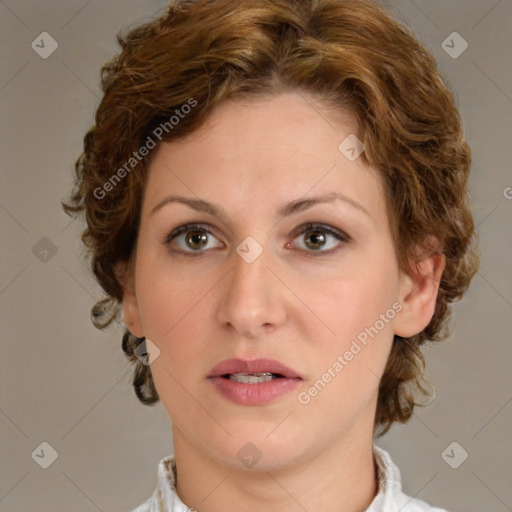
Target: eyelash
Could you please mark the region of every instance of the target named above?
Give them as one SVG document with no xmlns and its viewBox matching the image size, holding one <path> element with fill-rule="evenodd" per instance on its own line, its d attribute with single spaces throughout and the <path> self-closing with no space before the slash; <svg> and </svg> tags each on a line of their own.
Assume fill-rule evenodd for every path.
<svg viewBox="0 0 512 512">
<path fill-rule="evenodd" d="M 347 244 L 352 241 L 351 237 L 342 231 L 333 228 L 327 225 L 319 223 L 308 223 L 294 231 L 291 235 L 295 238 L 311 231 L 320 231 L 333 236 L 343 244 Z M 190 223 L 178 227 L 165 237 L 163 243 L 168 246 L 176 238 L 180 235 L 194 230 L 203 231 L 209 235 L 215 236 L 206 224 Z M 339 251 L 339 247 L 325 251 L 306 250 L 300 249 L 302 251 L 306 252 L 307 256 L 316 257 L 321 257 L 327 255 L 333 255 Z M 195 257 L 201 257 L 207 251 L 187 251 L 171 249 L 173 253 L 186 256 Z"/>
</svg>

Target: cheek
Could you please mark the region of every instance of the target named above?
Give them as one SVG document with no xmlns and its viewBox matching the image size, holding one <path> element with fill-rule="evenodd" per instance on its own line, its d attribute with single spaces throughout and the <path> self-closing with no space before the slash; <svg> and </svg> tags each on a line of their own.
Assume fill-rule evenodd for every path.
<svg viewBox="0 0 512 512">
<path fill-rule="evenodd" d="M 179 296 L 179 290 L 175 289 L 172 295 L 164 293 L 159 302 L 157 293 L 153 294 L 154 307 L 147 310 L 145 317 L 148 327 L 146 331 L 149 338 L 155 340 L 161 354 L 151 363 L 151 371 L 156 389 L 163 405 L 170 417 L 179 424 L 186 418 L 192 419 L 201 413 L 201 409 L 191 397 L 198 380 L 204 372 L 201 363 L 202 355 L 208 353 L 201 346 L 201 340 L 205 339 L 206 326 L 203 317 L 199 314 L 200 308 L 194 305 L 197 301 L 190 301 Z"/>
<path fill-rule="evenodd" d="M 166 368 L 173 373 L 177 371 L 186 371 L 192 364 L 197 363 L 197 356 L 200 351 L 199 345 L 207 336 L 208 327 L 200 297 L 196 294 L 184 293 L 174 282 L 172 288 L 161 285 L 155 287 L 147 297 L 142 308 L 142 316 L 145 335 L 157 344 L 161 352 L 161 363 L 165 363 Z"/>
<path fill-rule="evenodd" d="M 371 265 L 366 262 L 357 270 L 354 265 L 343 277 L 329 282 L 322 292 L 310 297 L 311 309 L 317 312 L 329 329 L 323 328 L 324 334 L 317 339 L 315 351 L 311 355 L 314 382 L 319 381 L 318 385 L 323 397 L 317 402 L 336 407 L 341 400 L 347 405 L 367 401 L 376 391 L 387 361 L 393 340 L 393 323 L 400 306 L 397 302 L 397 274 L 393 266 L 384 267 L 378 260 Z"/>
<path fill-rule="evenodd" d="M 367 300 L 363 292 L 365 288 L 355 288 L 352 292 L 342 296 L 338 294 L 338 300 L 341 296 L 341 307 L 332 308 L 330 325 L 337 335 L 325 335 L 319 339 L 314 351 L 308 351 L 312 372 L 309 380 L 303 388 L 299 401 L 312 415 L 315 410 L 321 415 L 325 411 L 330 411 L 332 423 L 341 426 L 348 424 L 362 411 L 373 407 L 372 403 L 377 397 L 380 380 L 386 366 L 393 340 L 393 322 L 396 312 L 390 294 L 382 293 L 380 300 Z"/>
<path fill-rule="evenodd" d="M 198 300 L 197 296 L 202 285 L 179 276 L 175 271 L 169 261 L 149 257 L 140 259 L 140 273 L 136 276 L 138 305 L 142 324 L 147 337 L 163 341 L 172 336 L 181 319 L 194 314 L 194 305 Z"/>
<path fill-rule="evenodd" d="M 311 309 L 318 311 L 320 316 L 335 335 L 331 336 L 333 343 L 343 345 L 359 336 L 364 340 L 364 333 L 376 326 L 378 331 L 387 336 L 392 332 L 392 327 L 395 310 L 393 306 L 398 295 L 396 281 L 389 269 L 380 273 L 352 274 L 357 277 L 348 276 L 330 282 L 320 293 L 316 293 L 313 304 L 313 296 L 310 295 Z"/>
<path fill-rule="evenodd" d="M 141 259 L 141 271 L 137 287 L 140 316 L 145 335 L 157 345 L 160 351 L 159 357 L 152 364 L 151 369 L 157 390 L 162 400 L 165 396 L 180 397 L 180 383 L 185 387 L 193 369 L 202 371 L 200 356 L 207 353 L 203 345 L 212 342 L 207 333 L 211 330 L 211 312 L 207 313 L 215 297 L 212 286 L 216 281 L 211 282 L 195 278 L 186 278 L 172 270 L 168 262 L 160 262 Z"/>
</svg>

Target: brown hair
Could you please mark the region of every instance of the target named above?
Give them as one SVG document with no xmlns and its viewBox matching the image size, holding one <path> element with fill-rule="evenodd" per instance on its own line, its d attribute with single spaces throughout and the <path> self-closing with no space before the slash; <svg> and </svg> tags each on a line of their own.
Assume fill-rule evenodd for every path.
<svg viewBox="0 0 512 512">
<path fill-rule="evenodd" d="M 92 311 L 93 324 L 102 329 L 118 317 L 123 296 L 122 282 L 115 270 L 117 263 L 131 261 L 137 237 L 143 189 L 153 151 L 144 158 L 133 157 L 149 140 L 175 140 L 194 131 L 219 104 L 229 98 L 263 96 L 288 91 L 302 91 L 339 111 L 349 111 L 356 116 L 365 150 L 363 157 L 383 178 L 389 215 L 400 269 L 409 271 L 414 249 L 422 244 L 430 234 L 440 242 L 438 249 L 448 260 L 440 283 L 434 315 L 425 330 L 409 338 L 395 337 L 380 387 L 374 427 L 382 436 L 395 421 L 406 422 L 413 413 L 415 389 L 427 393 L 422 385 L 425 362 L 419 347 L 428 340 L 437 341 L 446 338 L 450 303 L 462 297 L 478 267 L 473 219 L 467 201 L 467 182 L 472 152 L 463 137 L 460 117 L 452 94 L 442 80 L 433 56 L 417 41 L 412 33 L 371 1 L 362 0 L 179 0 L 172 3 L 165 15 L 117 37 L 122 52 L 102 67 L 102 100 L 96 111 L 95 124 L 84 137 L 84 150 L 75 164 L 75 184 L 68 203 L 62 203 L 69 216 L 85 212 L 87 226 L 81 237 L 91 257 L 92 271 L 108 297 L 95 304 Z M 149 366 L 143 365 L 133 353 L 141 341 L 125 330 L 122 348 L 135 365 L 133 383 L 138 398 L 148 405 L 159 400 Z"/>
</svg>

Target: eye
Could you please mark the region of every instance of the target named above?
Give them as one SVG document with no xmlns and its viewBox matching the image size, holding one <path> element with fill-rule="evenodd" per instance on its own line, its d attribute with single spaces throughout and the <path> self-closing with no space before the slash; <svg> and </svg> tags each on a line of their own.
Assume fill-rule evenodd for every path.
<svg viewBox="0 0 512 512">
<path fill-rule="evenodd" d="M 317 253 L 312 255 L 316 256 L 332 254 L 338 251 L 336 247 L 344 243 L 348 243 L 352 240 L 349 235 L 337 229 L 323 224 L 311 223 L 297 229 L 293 234 L 294 240 L 301 239 L 306 241 L 301 247 L 299 243 L 300 249 L 310 253 Z M 210 245 L 210 239 L 215 238 L 208 226 L 200 224 L 187 224 L 174 229 L 164 240 L 165 245 L 177 244 L 178 250 L 171 249 L 173 253 L 189 256 L 199 256 L 206 251 L 202 250 L 223 247 L 222 243 L 215 245 Z M 331 242 L 329 245 L 329 238 L 331 238 Z M 287 243 L 287 247 L 291 246 Z"/>
<path fill-rule="evenodd" d="M 167 236 L 164 242 L 166 245 L 170 245 L 172 241 L 182 250 L 174 251 L 172 252 L 189 254 L 194 252 L 198 253 L 205 252 L 201 249 L 211 249 L 209 238 L 214 236 L 207 226 L 199 224 L 187 224 L 177 228 Z M 220 244 L 212 247 L 222 247 L 224 244 Z"/>
<path fill-rule="evenodd" d="M 298 235 L 294 240 L 298 239 L 303 242 L 301 247 L 299 243 L 299 248 L 306 250 L 308 252 L 316 252 L 322 254 L 331 254 L 338 251 L 336 247 L 341 245 L 341 243 L 349 243 L 351 239 L 348 235 L 341 231 L 326 225 L 314 223 L 310 223 L 298 231 Z M 329 238 L 331 238 L 331 243 L 329 243 Z M 332 240 L 332 239 L 338 240 L 336 242 Z"/>
</svg>

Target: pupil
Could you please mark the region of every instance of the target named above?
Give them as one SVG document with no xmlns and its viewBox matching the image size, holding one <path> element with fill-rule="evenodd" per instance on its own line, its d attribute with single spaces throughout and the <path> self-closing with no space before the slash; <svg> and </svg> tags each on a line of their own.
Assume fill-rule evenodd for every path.
<svg viewBox="0 0 512 512">
<path fill-rule="evenodd" d="M 207 236 L 205 233 L 198 231 L 191 231 L 188 237 L 187 241 L 192 248 L 197 248 L 197 246 L 200 248 L 207 244 Z"/>
<path fill-rule="evenodd" d="M 323 234 L 319 231 L 314 231 L 309 235 L 308 239 L 313 240 L 313 244 L 306 244 L 311 246 L 311 245 L 315 246 L 312 248 L 318 248 L 322 246 L 325 242 L 325 238 Z"/>
</svg>

